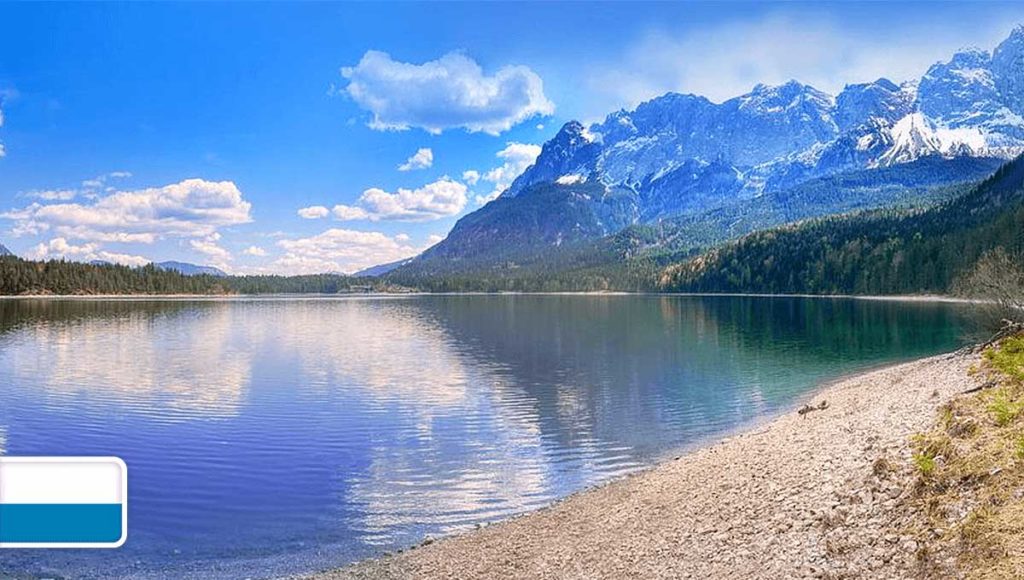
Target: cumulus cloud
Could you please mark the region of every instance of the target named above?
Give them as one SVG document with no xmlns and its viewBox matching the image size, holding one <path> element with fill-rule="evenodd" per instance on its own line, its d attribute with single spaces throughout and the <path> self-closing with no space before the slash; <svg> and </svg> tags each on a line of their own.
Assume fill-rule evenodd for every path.
<svg viewBox="0 0 1024 580">
<path fill-rule="evenodd" d="M 458 214 L 467 204 L 467 189 L 465 185 L 444 176 L 439 180 L 416 189 L 399 188 L 394 194 L 378 188 L 372 188 L 365 190 L 358 200 L 356 206 L 337 205 L 332 209 L 336 219 L 345 221 L 366 219 L 371 221 L 390 220 L 416 222 L 428 221 Z"/>
<path fill-rule="evenodd" d="M 351 221 L 369 219 L 370 215 L 367 211 L 359 207 L 340 204 L 333 207 L 332 212 L 336 219 L 343 221 Z"/>
<path fill-rule="evenodd" d="M 463 172 L 462 178 L 467 184 L 471 186 L 475 185 L 479 181 L 481 176 L 479 172 L 475 170 L 468 170 Z"/>
<path fill-rule="evenodd" d="M 230 252 L 218 244 L 220 237 L 219 233 L 215 233 L 202 239 L 197 239 L 189 240 L 189 243 L 193 250 L 206 255 L 218 265 L 222 265 L 232 260 L 232 256 Z"/>
<path fill-rule="evenodd" d="M 505 66 L 488 77 L 474 60 L 462 53 L 450 53 L 437 60 L 416 65 L 393 60 L 386 52 L 367 51 L 356 66 L 343 68 L 340 74 L 350 82 L 344 90 L 359 106 L 373 115 L 369 127 L 379 130 L 405 130 L 416 127 L 437 135 L 446 129 L 457 128 L 496 135 L 531 117 L 552 114 L 555 106 L 544 95 L 542 79 L 526 66 Z"/>
<path fill-rule="evenodd" d="M 368 232 L 345 229 L 332 228 L 314 236 L 304 238 L 279 240 L 277 244 L 285 254 L 270 264 L 270 269 L 281 274 L 307 274 L 331 272 L 351 273 L 375 265 L 399 260 L 416 255 L 424 249 L 411 244 L 407 236 L 400 234 L 392 237 L 379 232 Z"/>
<path fill-rule="evenodd" d="M 250 246 L 243 251 L 243 254 L 251 256 L 260 257 L 266 256 L 267 254 L 266 250 L 261 247 L 253 245 L 254 246 Z"/>
<path fill-rule="evenodd" d="M 481 181 L 488 182 L 492 185 L 490 193 L 475 196 L 475 200 L 478 205 L 483 205 L 496 198 L 521 174 L 534 163 L 541 150 L 541 146 L 537 145 L 514 142 L 509 142 L 505 148 L 496 153 L 496 157 L 503 161 L 502 165 L 491 169 L 481 174 L 474 170 L 464 172 L 463 179 L 472 186 Z"/>
<path fill-rule="evenodd" d="M 24 257 L 31 259 L 39 260 L 56 259 L 64 259 L 74 261 L 91 261 L 96 260 L 132 266 L 140 266 L 150 263 L 149 259 L 139 256 L 103 251 L 98 243 L 91 242 L 78 245 L 72 245 L 62 236 L 37 245 L 29 250 Z"/>
<path fill-rule="evenodd" d="M 305 219 L 317 219 L 327 217 L 331 213 L 329 209 L 323 206 L 310 206 L 299 209 L 296 214 Z"/>
<path fill-rule="evenodd" d="M 406 162 L 398 166 L 398 170 L 404 172 L 419 169 L 423 169 L 431 167 L 433 163 L 433 151 L 429 148 L 419 148 L 415 154 L 408 158 Z"/>
<path fill-rule="evenodd" d="M 116 191 L 87 203 L 66 203 L 44 204 L 36 202 L 26 207 L 3 213 L 0 217 L 15 221 L 13 232 L 17 235 L 53 232 L 62 237 L 79 240 L 153 243 L 157 239 L 168 237 L 203 238 L 213 235 L 218 228 L 250 222 L 251 204 L 244 200 L 238 188 L 230 181 L 214 182 L 197 179 L 190 179 L 162 187 L 126 191 Z"/>
<path fill-rule="evenodd" d="M 36 203 L 0 214 L 0 218 L 13 221 L 12 234 L 17 235 L 53 235 L 52 239 L 33 248 L 30 258 L 65 257 L 78 260 L 102 260 L 140 266 L 148 261 L 144 257 L 105 251 L 101 245 L 108 243 L 137 243 L 150 244 L 167 237 L 187 240 L 190 247 L 222 265 L 231 259 L 231 254 L 217 243 L 220 239 L 219 228 L 250 222 L 251 204 L 243 199 L 242 194 L 232 181 L 214 182 L 198 179 L 190 179 L 162 187 L 123 191 L 104 187 L 104 192 L 81 203 Z M 111 179 L 127 177 L 126 172 L 117 172 L 86 181 L 84 186 L 88 188 L 103 186 Z M 34 196 L 44 201 L 63 201 L 72 195 L 58 192 L 37 192 Z M 72 244 L 69 240 L 85 243 Z"/>
</svg>

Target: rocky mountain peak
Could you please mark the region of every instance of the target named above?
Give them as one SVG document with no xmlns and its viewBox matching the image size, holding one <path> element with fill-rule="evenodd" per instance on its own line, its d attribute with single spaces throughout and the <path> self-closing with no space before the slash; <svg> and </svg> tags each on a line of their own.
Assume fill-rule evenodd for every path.
<svg viewBox="0 0 1024 580">
<path fill-rule="evenodd" d="M 881 78 L 873 82 L 847 85 L 836 99 L 836 111 L 834 115 L 839 131 L 844 133 L 879 120 L 888 123 L 892 123 L 912 112 L 915 92 L 909 91 L 887 79 Z"/>
<path fill-rule="evenodd" d="M 598 135 L 591 132 L 579 122 L 574 120 L 566 123 L 552 139 L 543 145 L 542 150 L 533 166 L 517 178 L 503 195 L 513 197 L 530 185 L 540 182 L 552 182 L 565 175 L 576 175 L 587 176 L 594 170 L 594 164 L 601 149 L 601 143 Z"/>
<path fill-rule="evenodd" d="M 995 87 L 1001 96 L 1003 102 L 1010 110 L 1019 115 L 1024 115 L 1024 26 L 1017 26 L 1006 39 L 994 50 L 991 61 L 991 68 L 994 79 Z"/>
<path fill-rule="evenodd" d="M 948 66 L 957 69 L 986 68 L 989 66 L 991 61 L 991 53 L 978 47 L 964 47 L 957 51 L 949 61 Z"/>
<path fill-rule="evenodd" d="M 990 68 L 991 58 L 987 51 L 973 48 L 960 50 L 947 62 L 941 62 L 931 66 L 918 85 L 918 102 L 920 111 L 941 124 L 954 128 L 978 124 L 982 119 L 997 116 L 1003 105 Z"/>
<path fill-rule="evenodd" d="M 778 85 L 757 84 L 750 93 L 740 97 L 740 109 L 762 109 L 771 112 L 798 106 L 803 103 L 809 103 L 824 108 L 831 108 L 834 99 L 828 94 L 794 80 L 790 80 L 785 83 Z"/>
</svg>

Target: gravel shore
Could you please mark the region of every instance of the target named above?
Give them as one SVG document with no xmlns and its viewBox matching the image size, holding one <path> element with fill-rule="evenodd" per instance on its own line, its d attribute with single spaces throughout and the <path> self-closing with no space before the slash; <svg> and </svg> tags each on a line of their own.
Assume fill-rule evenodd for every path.
<svg viewBox="0 0 1024 580">
<path fill-rule="evenodd" d="M 911 492 L 909 437 L 934 423 L 938 405 L 977 385 L 967 370 L 978 361 L 977 355 L 957 354 L 928 358 L 846 379 L 819 392 L 810 403 L 815 407 L 827 400 L 827 408 L 800 414 L 794 411 L 765 425 L 632 476 L 568 498 L 548 508 L 521 517 L 395 555 L 312 576 L 317 579 L 440 578 L 477 579 L 514 578 L 911 578 L 917 576 L 915 540 L 904 533 L 909 515 L 906 500 Z"/>
</svg>

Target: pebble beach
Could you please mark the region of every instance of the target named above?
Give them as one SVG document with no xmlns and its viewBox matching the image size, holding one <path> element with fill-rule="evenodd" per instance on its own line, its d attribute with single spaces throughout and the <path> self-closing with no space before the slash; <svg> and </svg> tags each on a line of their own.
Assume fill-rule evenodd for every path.
<svg viewBox="0 0 1024 580">
<path fill-rule="evenodd" d="M 911 362 L 844 379 L 823 389 L 807 402 L 814 410 L 793 411 L 774 420 L 620 480 L 569 497 L 545 509 L 393 555 L 310 576 L 318 580 L 424 578 L 492 579 L 497 578 L 914 578 L 917 542 L 905 532 L 910 514 L 906 506 L 911 475 L 906 469 L 911 453 L 909 438 L 934 423 L 939 405 L 978 385 L 968 372 L 979 356 L 960 352 Z"/>
</svg>

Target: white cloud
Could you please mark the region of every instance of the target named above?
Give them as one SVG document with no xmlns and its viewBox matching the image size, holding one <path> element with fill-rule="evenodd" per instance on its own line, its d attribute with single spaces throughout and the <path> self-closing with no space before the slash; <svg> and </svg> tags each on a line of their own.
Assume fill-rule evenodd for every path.
<svg viewBox="0 0 1024 580">
<path fill-rule="evenodd" d="M 333 228 L 311 237 L 279 240 L 276 244 L 284 250 L 285 254 L 270 264 L 270 270 L 285 274 L 306 274 L 330 272 L 342 272 L 349 273 L 378 264 L 395 261 L 416 255 L 424 249 L 411 245 L 407 236 L 398 235 L 391 237 L 379 232 L 368 232 Z"/>
<path fill-rule="evenodd" d="M 47 201 L 69 201 L 81 196 L 91 199 L 96 199 L 104 192 L 108 193 L 117 190 L 106 185 L 108 181 L 114 179 L 124 179 L 132 176 L 131 172 L 121 171 L 114 171 L 81 182 L 81 188 L 73 188 L 42 190 L 34 190 L 21 193 L 22 196 Z"/>
<path fill-rule="evenodd" d="M 468 170 L 463 172 L 462 178 L 467 184 L 471 186 L 475 185 L 479 181 L 481 177 L 479 172 L 475 170 Z"/>
<path fill-rule="evenodd" d="M 586 71 L 588 95 L 586 109 L 575 113 L 582 118 L 600 117 L 621 107 L 631 108 L 641 102 L 671 91 L 700 94 L 718 102 L 748 92 L 757 83 L 778 84 L 793 78 L 834 94 L 849 83 L 868 82 L 883 77 L 899 82 L 921 76 L 932 63 L 947 59 L 961 46 L 976 45 L 991 48 L 1005 37 L 1018 18 L 1009 18 L 1005 10 L 997 10 L 969 26 L 958 22 L 943 22 L 925 17 L 916 19 L 871 20 L 868 26 L 847 22 L 821 11 L 784 9 L 756 20 L 733 20 L 723 24 L 702 26 L 693 32 L 673 33 L 662 30 L 639 38 L 614 61 L 592 61 Z"/>
<path fill-rule="evenodd" d="M 443 176 L 442 179 L 413 190 L 400 188 L 393 194 L 378 188 L 366 189 L 358 200 L 358 206 L 337 205 L 332 209 L 336 218 L 343 221 L 367 219 L 372 221 L 389 220 L 417 222 L 438 219 L 458 214 L 467 204 L 466 185 Z"/>
<path fill-rule="evenodd" d="M 189 243 L 193 250 L 204 254 L 220 265 L 232 260 L 232 256 L 230 252 L 217 243 L 221 236 L 215 233 L 205 238 L 189 240 Z"/>
<path fill-rule="evenodd" d="M 309 206 L 298 210 L 297 213 L 300 217 L 307 219 L 317 219 L 325 217 L 331 213 L 329 209 L 323 206 Z"/>
<path fill-rule="evenodd" d="M 230 181 L 214 182 L 197 179 L 188 179 L 175 184 L 155 188 L 127 191 L 117 191 L 98 198 L 91 203 L 66 203 L 48 204 L 34 203 L 24 208 L 2 213 L 0 217 L 15 221 L 13 232 L 18 235 L 52 232 L 63 238 L 91 241 L 141 242 L 147 244 L 164 237 L 204 238 L 216 233 L 218 228 L 250 222 L 251 204 L 244 200 L 238 188 Z"/>
<path fill-rule="evenodd" d="M 407 171 L 419 169 L 423 169 L 431 167 L 433 163 L 433 151 L 429 148 L 420 148 L 415 154 L 408 158 L 406 162 L 397 167 L 399 171 Z"/>
<path fill-rule="evenodd" d="M 149 244 L 153 243 L 158 239 L 158 235 L 154 233 L 138 233 L 118 232 L 114 231 L 108 232 L 102 232 L 93 230 L 87 227 L 70 226 L 58 228 L 59 230 L 66 238 L 81 240 L 89 240 L 99 242 L 124 243 L 138 243 Z"/>
<path fill-rule="evenodd" d="M 72 245 L 63 237 L 51 239 L 48 243 L 41 243 L 29 250 L 24 257 L 31 259 L 39 260 L 56 259 L 65 259 L 75 261 L 87 261 L 98 260 L 132 266 L 140 266 L 150 263 L 149 259 L 139 256 L 103 251 L 98 243 L 91 242 L 79 245 Z"/>
<path fill-rule="evenodd" d="M 379 130 L 406 130 L 415 126 L 437 135 L 446 129 L 463 128 L 471 132 L 483 132 L 496 135 L 533 116 L 553 114 L 554 105 L 545 97 L 541 78 L 526 66 L 505 66 L 488 77 L 476 62 L 464 54 L 450 53 L 436 60 L 419 65 L 395 61 L 387 53 L 368 50 L 356 66 L 343 68 L 341 74 L 350 81 L 344 90 L 360 107 L 372 113 L 370 127 Z"/>
<path fill-rule="evenodd" d="M 79 191 L 74 189 L 62 189 L 58 190 L 34 190 L 22 194 L 28 197 L 49 201 L 68 201 L 78 196 Z"/>
<path fill-rule="evenodd" d="M 537 145 L 514 142 L 509 142 L 505 148 L 496 153 L 496 157 L 504 161 L 500 166 L 491 169 L 481 175 L 476 171 L 472 170 L 464 172 L 463 178 L 472 185 L 480 181 L 485 181 L 492 184 L 492 189 L 490 193 L 483 195 L 476 195 L 475 200 L 478 205 L 483 205 L 496 198 L 525 170 L 534 163 L 541 150 L 541 146 Z M 471 182 L 467 175 L 473 178 Z"/>
<path fill-rule="evenodd" d="M 243 254 L 251 256 L 262 257 L 267 255 L 266 250 L 261 247 L 257 246 L 250 246 L 243 251 Z"/>
<path fill-rule="evenodd" d="M 364 209 L 357 207 L 340 204 L 339 205 L 335 205 L 332 211 L 336 219 L 343 221 L 365 220 L 369 218 L 369 213 Z"/>
<path fill-rule="evenodd" d="M 478 195 L 474 196 L 474 201 L 478 206 L 482 206 L 498 198 L 503 190 L 497 189 L 493 189 L 490 193 L 483 195 Z"/>
<path fill-rule="evenodd" d="M 82 186 L 88 189 L 97 189 L 103 187 L 109 180 L 116 179 L 125 179 L 132 176 L 131 172 L 123 171 L 114 171 L 96 177 L 92 179 L 83 181 Z"/>
<path fill-rule="evenodd" d="M 0 142 L 0 158 L 5 157 L 6 153 L 4 146 L 2 142 Z M 2 109 L 0 109 L 0 128 L 2 128 L 4 121 L 4 115 Z M 2 101 L 0 101 L 0 104 L 2 104 Z"/>
</svg>

